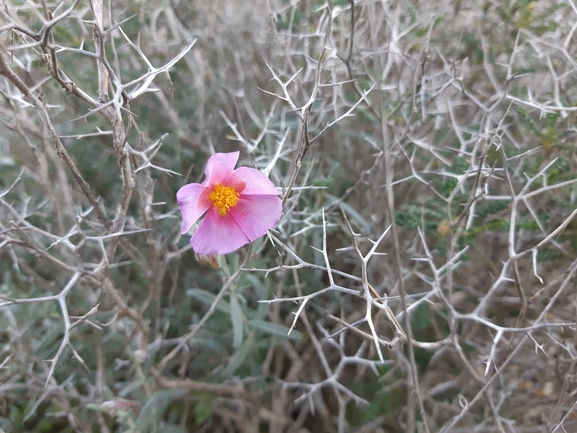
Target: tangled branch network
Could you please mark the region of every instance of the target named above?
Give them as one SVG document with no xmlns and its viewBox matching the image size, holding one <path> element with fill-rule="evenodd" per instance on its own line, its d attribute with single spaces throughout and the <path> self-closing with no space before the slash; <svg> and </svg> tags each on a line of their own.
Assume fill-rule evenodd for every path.
<svg viewBox="0 0 577 433">
<path fill-rule="evenodd" d="M 0 431 L 153 432 L 471 432 L 523 433 L 577 431 L 575 393 L 577 358 L 575 327 L 576 107 L 577 85 L 577 6 L 574 1 L 411 2 L 258 0 L 251 2 L 10 1 L 0 0 Z"/>
</svg>

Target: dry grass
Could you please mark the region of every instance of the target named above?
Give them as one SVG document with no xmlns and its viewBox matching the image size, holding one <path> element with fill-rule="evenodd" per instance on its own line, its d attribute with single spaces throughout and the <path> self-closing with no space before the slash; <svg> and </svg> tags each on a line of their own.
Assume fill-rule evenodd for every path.
<svg viewBox="0 0 577 433">
<path fill-rule="evenodd" d="M 0 0 L 0 44 L 0 429 L 9 432 L 474 432 L 560 432 L 576 430 L 575 391 L 575 209 L 576 16 L 576 2 L 518 0 L 406 2 L 342 1 L 167 2 L 89 1 L 44 2 Z M 210 153 L 241 149 L 242 163 L 261 169 L 283 190 L 284 216 L 268 236 L 220 260 L 221 269 L 210 268 L 195 260 L 186 236 L 179 235 L 180 217 L 173 193 L 185 183 L 198 181 Z"/>
</svg>

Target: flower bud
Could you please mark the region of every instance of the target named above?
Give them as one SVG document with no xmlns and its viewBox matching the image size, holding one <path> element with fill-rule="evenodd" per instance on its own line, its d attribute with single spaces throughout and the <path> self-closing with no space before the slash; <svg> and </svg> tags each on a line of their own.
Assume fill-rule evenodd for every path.
<svg viewBox="0 0 577 433">
<path fill-rule="evenodd" d="M 197 261 L 212 268 L 217 269 L 221 267 L 220 258 L 220 256 L 215 254 L 206 255 L 204 254 L 195 253 L 195 257 Z"/>
</svg>

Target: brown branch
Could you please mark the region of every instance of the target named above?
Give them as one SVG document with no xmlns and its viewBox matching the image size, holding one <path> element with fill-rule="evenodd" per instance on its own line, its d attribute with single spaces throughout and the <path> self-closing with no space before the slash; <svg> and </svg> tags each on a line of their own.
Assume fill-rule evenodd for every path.
<svg viewBox="0 0 577 433">
<path fill-rule="evenodd" d="M 92 193 L 89 185 L 84 179 L 60 139 L 53 125 L 47 110 L 44 96 L 33 91 L 25 85 L 7 64 L 2 53 L 0 53 L 0 74 L 5 77 L 27 97 L 37 110 L 40 116 L 41 121 L 55 149 L 57 154 L 65 163 L 68 167 L 90 203 L 96 211 L 98 217 L 106 227 L 110 227 L 110 220 L 101 208 L 99 203 Z"/>
</svg>

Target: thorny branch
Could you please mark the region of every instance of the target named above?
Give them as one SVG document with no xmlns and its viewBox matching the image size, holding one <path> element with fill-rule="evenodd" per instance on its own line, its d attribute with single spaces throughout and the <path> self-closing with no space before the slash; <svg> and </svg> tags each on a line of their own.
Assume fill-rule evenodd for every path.
<svg viewBox="0 0 577 433">
<path fill-rule="evenodd" d="M 515 431 L 540 424 L 548 431 L 574 431 L 575 315 L 573 303 L 575 190 L 575 43 L 575 4 L 525 2 L 508 11 L 495 1 L 480 9 L 467 1 L 424 4 L 356 1 L 310 9 L 301 2 L 228 3 L 192 6 L 91 2 L 14 2 L 0 1 L 0 172 L 0 311 L 4 325 L 0 347 L 0 411 L 27 398 L 25 422 L 32 421 L 48 402 L 75 431 L 112 431 L 117 424 L 134 432 L 144 424 L 190 429 L 191 419 L 208 412 L 204 430 L 253 431 L 266 425 L 272 433 L 305 429 L 319 418 L 328 431 Z M 283 188 L 284 218 L 263 240 L 225 259 L 205 258 L 227 266 L 217 272 L 193 262 L 188 240 L 178 235 L 178 210 L 173 193 L 185 182 L 201 175 L 204 155 L 241 147 L 243 158 Z M 353 404 L 383 415 L 356 426 Z M 175 400 L 182 418 L 144 409 Z"/>
</svg>

